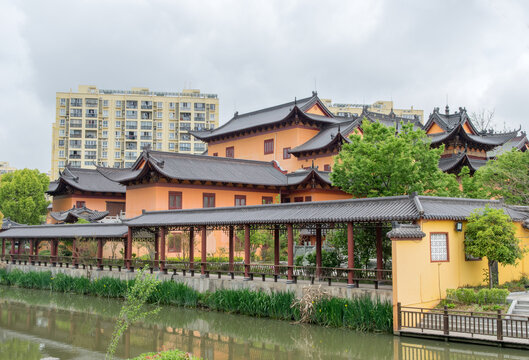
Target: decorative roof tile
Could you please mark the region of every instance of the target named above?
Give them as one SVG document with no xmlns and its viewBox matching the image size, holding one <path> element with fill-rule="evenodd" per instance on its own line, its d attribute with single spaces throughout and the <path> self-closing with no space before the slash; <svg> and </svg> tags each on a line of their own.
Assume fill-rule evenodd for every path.
<svg viewBox="0 0 529 360">
<path fill-rule="evenodd" d="M 60 212 L 51 212 L 50 215 L 52 218 L 60 222 L 72 223 L 77 221 L 79 219 L 83 219 L 90 222 L 94 222 L 102 219 L 110 213 L 106 211 L 99 212 L 101 211 L 92 210 L 84 206 L 79 208 L 74 207 L 70 209 Z"/>
<path fill-rule="evenodd" d="M 393 239 L 397 238 L 398 239 L 421 239 L 427 235 L 421 230 L 420 226 L 412 224 L 397 224 L 392 230 L 387 233 L 386 237 Z"/>
</svg>

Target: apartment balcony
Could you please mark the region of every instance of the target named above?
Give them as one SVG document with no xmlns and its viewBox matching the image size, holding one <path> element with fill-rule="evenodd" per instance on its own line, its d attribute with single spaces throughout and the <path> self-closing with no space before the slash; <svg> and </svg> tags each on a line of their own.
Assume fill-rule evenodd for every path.
<svg viewBox="0 0 529 360">
<path fill-rule="evenodd" d="M 81 159 L 81 155 L 79 154 L 70 154 L 69 157 L 71 159 Z"/>
<path fill-rule="evenodd" d="M 70 134 L 70 136 L 68 137 L 73 138 L 82 138 L 82 134 Z"/>
<path fill-rule="evenodd" d="M 97 145 L 85 145 L 85 149 L 96 149 L 97 147 Z"/>
<path fill-rule="evenodd" d="M 152 110 L 153 106 L 151 105 L 143 105 L 142 103 L 141 108 L 141 109 L 146 110 Z"/>
<path fill-rule="evenodd" d="M 125 135 L 125 138 L 129 140 L 137 140 L 137 136 L 135 135 Z"/>
<path fill-rule="evenodd" d="M 141 128 L 141 130 L 152 130 L 152 126 L 142 125 Z"/>
<path fill-rule="evenodd" d="M 85 156 L 85 160 L 95 160 L 96 158 L 96 156 L 89 155 L 91 156 Z"/>
<path fill-rule="evenodd" d="M 152 140 L 153 137 L 151 136 L 141 136 L 140 139 L 143 140 Z"/>
<path fill-rule="evenodd" d="M 97 128 L 97 124 L 86 124 L 86 126 L 84 127 L 89 128 Z"/>
<path fill-rule="evenodd" d="M 95 113 L 86 113 L 85 117 L 88 118 L 97 118 L 97 114 Z"/>
</svg>

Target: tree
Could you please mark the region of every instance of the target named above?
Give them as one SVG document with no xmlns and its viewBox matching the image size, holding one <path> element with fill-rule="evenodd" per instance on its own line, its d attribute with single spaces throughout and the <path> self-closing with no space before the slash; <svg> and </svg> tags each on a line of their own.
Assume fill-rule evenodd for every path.
<svg viewBox="0 0 529 360">
<path fill-rule="evenodd" d="M 494 270 L 497 264 L 508 265 L 514 265 L 518 259 L 522 258 L 523 252 L 515 235 L 515 227 L 510 217 L 501 209 L 495 209 L 488 206 L 483 209 L 477 209 L 469 216 L 465 234 L 465 250 L 468 255 L 479 258 L 486 257 L 488 261 L 489 287 L 492 288 L 494 284 L 498 284 L 498 274 Z"/>
<path fill-rule="evenodd" d="M 11 173 L 4 174 L 0 179 L 0 210 L 5 216 L 18 223 L 32 225 L 42 223 L 46 214 L 48 204 L 45 195 L 49 185 L 49 179 L 46 174 L 41 173 L 37 170 L 22 169 Z"/>
<path fill-rule="evenodd" d="M 394 127 L 387 127 L 379 123 L 371 123 L 365 120 L 362 125 L 363 136 L 353 134 L 350 138 L 353 142 L 343 144 L 342 149 L 337 156 L 331 177 L 333 184 L 356 197 L 373 197 L 402 195 L 417 192 L 421 194 L 448 196 L 456 196 L 459 191 L 458 183 L 454 175 L 443 173 L 438 167 L 440 156 L 444 150 L 443 146 L 436 149 L 430 147 L 430 141 L 423 129 L 414 130 L 412 124 L 401 124 L 401 130 L 397 135 Z"/>
<path fill-rule="evenodd" d="M 503 198 L 507 204 L 524 205 L 529 205 L 529 152 L 523 152 L 513 149 L 512 151 L 506 152 L 498 156 L 497 159 L 489 161 L 475 173 L 473 179 L 477 186 L 482 187 L 485 198 Z"/>
<path fill-rule="evenodd" d="M 495 111 L 495 109 L 489 110 L 482 109 L 477 112 L 473 112 L 470 116 L 470 118 L 475 127 L 481 132 L 487 131 L 493 128 L 493 122 Z"/>
</svg>

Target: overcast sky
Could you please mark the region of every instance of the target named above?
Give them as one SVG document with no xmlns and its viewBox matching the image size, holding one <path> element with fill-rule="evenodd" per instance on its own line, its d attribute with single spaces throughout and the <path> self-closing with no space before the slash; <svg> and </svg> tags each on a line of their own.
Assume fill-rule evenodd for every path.
<svg viewBox="0 0 529 360">
<path fill-rule="evenodd" d="M 434 106 L 445 107 L 447 98 L 452 110 L 464 105 L 469 112 L 485 109 L 495 109 L 495 120 L 500 126 L 529 128 L 529 1 L 423 1 L 270 1 L 169 1 L 100 0 L 80 1 L 44 1 L 0 0 L 0 158 L 19 168 L 28 167 L 48 171 L 51 165 L 51 129 L 55 116 L 55 92 L 75 90 L 79 84 L 93 84 L 101 88 L 126 89 L 136 85 L 162 91 L 179 91 L 186 87 L 198 88 L 202 91 L 219 94 L 221 124 L 229 120 L 235 110 L 245 112 L 308 96 L 315 88 L 321 98 L 332 98 L 334 102 L 371 103 L 377 100 L 393 100 L 397 108 L 415 107 L 424 110 L 427 117 Z"/>
</svg>

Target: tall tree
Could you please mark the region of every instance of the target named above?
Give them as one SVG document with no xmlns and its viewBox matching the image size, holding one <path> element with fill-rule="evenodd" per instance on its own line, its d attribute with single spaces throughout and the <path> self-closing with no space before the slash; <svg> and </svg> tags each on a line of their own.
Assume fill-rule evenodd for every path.
<svg viewBox="0 0 529 360">
<path fill-rule="evenodd" d="M 480 132 L 484 132 L 494 128 L 493 119 L 494 119 L 495 109 L 487 110 L 482 108 L 477 112 L 473 112 L 470 116 L 471 120 L 474 125 Z"/>
<path fill-rule="evenodd" d="M 477 209 L 469 216 L 465 234 L 465 250 L 468 255 L 480 258 L 486 257 L 488 262 L 489 280 L 489 288 L 498 283 L 498 273 L 494 270 L 497 264 L 508 265 L 514 265 L 518 259 L 522 258 L 523 252 L 519 244 L 519 240 L 515 235 L 515 227 L 510 217 L 501 209 L 487 207 L 483 209 Z"/>
<path fill-rule="evenodd" d="M 40 224 L 44 219 L 48 203 L 45 196 L 45 191 L 47 191 L 49 184 L 49 179 L 46 174 L 41 173 L 37 170 L 22 169 L 11 173 L 4 174 L 0 179 L 0 210 L 5 217 L 9 217 L 14 221 L 23 224 Z"/>
<path fill-rule="evenodd" d="M 459 186 L 454 175 L 443 173 L 438 167 L 439 158 L 445 148 L 441 147 L 436 149 L 430 147 L 430 141 L 424 131 L 419 129 L 414 130 L 412 124 L 401 124 L 401 130 L 397 135 L 394 127 L 387 127 L 379 123 L 364 121 L 362 126 L 363 136 L 355 134 L 350 137 L 353 142 L 343 144 L 342 149 L 337 156 L 331 177 L 333 184 L 356 197 L 377 197 L 409 194 L 416 191 L 421 194 L 425 194 L 445 196 L 456 196 L 459 192 Z"/>
<path fill-rule="evenodd" d="M 474 184 L 474 188 L 481 188 L 487 198 L 495 197 L 505 199 L 506 203 L 518 205 L 529 205 L 529 152 L 523 152 L 515 150 L 503 153 L 494 160 L 490 161 L 476 172 L 473 178 Z"/>
</svg>

